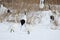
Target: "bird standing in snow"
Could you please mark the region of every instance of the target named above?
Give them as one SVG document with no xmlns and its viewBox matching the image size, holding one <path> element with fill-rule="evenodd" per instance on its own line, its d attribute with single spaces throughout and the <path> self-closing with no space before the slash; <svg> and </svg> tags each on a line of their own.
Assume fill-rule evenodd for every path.
<svg viewBox="0 0 60 40">
<path fill-rule="evenodd" d="M 27 21 L 26 15 L 26 11 L 22 16 L 20 21 L 21 25 L 21 30 L 22 28 L 22 27 L 25 23 L 26 24 L 26 19 Z M 26 25 L 24 26 L 26 27 Z"/>
</svg>

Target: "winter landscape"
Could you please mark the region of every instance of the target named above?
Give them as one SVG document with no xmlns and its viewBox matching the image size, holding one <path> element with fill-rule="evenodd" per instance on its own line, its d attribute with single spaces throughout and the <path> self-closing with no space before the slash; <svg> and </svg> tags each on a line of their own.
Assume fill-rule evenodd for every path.
<svg viewBox="0 0 60 40">
<path fill-rule="evenodd" d="M 12 7 L 12 8 L 9 7 L 9 8 L 5 6 L 3 4 L 0 4 L 0 40 L 60 40 L 60 9 L 59 9 L 60 8 L 60 5 L 50 5 L 50 4 L 49 5 L 44 4 L 44 0 L 40 0 L 40 3 L 38 8 L 38 4 L 33 4 L 33 6 L 34 8 L 32 10 L 28 10 L 29 8 L 28 9 L 25 8 L 22 10 L 20 9 L 20 11 L 18 11 L 19 10 L 19 8 L 16 10 L 15 9 L 11 9 L 14 8 Z M 21 6 L 23 5 L 23 2 Z M 21 8 L 23 8 L 21 7 Z M 35 9 L 37 9 L 35 10 Z M 30 5 L 30 4 L 29 4 Z M 16 7 L 15 7 L 16 8 Z M 37 8 L 36 7 L 37 7 Z M 39 9 L 40 8 L 40 9 Z"/>
</svg>

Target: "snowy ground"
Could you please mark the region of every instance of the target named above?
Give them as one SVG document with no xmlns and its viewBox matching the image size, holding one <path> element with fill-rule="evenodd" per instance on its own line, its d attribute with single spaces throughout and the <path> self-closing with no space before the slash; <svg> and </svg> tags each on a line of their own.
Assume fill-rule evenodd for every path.
<svg viewBox="0 0 60 40">
<path fill-rule="evenodd" d="M 60 30 L 54 30 L 43 28 L 42 30 L 39 25 L 38 27 L 37 25 L 35 26 L 34 24 L 34 30 L 30 32 L 32 33 L 28 34 L 26 34 L 28 33 L 24 31 L 24 32 L 19 30 L 19 32 L 14 31 L 16 32 L 9 32 L 9 28 L 8 30 L 10 24 L 8 24 L 4 23 L 6 24 L 0 23 L 0 40 L 60 40 Z M 41 27 L 45 27 L 46 26 L 41 26 Z"/>
<path fill-rule="evenodd" d="M 19 28 L 17 31 L 17 27 L 15 31 L 16 32 L 9 32 L 10 24 L 12 23 L 8 24 L 10 23 L 0 23 L 0 40 L 60 40 L 60 30 L 52 30 L 48 28 L 46 27 L 48 26 L 42 26 L 38 25 L 40 26 L 36 25 L 32 25 L 34 26 L 34 30 L 30 32 L 32 33 L 28 34 L 26 34 L 28 33 L 24 31 L 20 31 Z M 41 29 L 41 27 L 42 27 L 42 28 Z M 18 32 L 18 30 L 19 30 L 19 31 Z"/>
</svg>

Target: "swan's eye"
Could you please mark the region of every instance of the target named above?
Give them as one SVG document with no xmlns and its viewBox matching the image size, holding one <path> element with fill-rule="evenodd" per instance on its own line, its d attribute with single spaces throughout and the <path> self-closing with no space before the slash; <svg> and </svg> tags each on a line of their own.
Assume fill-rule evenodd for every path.
<svg viewBox="0 0 60 40">
<path fill-rule="evenodd" d="M 50 17 L 51 20 L 54 20 L 54 16 L 52 14 Z"/>
</svg>

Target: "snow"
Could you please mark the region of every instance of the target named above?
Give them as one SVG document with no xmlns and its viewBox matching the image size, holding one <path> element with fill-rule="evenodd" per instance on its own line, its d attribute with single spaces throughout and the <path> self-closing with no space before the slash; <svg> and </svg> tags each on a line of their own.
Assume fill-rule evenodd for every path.
<svg viewBox="0 0 60 40">
<path fill-rule="evenodd" d="M 22 26 L 22 29 L 20 23 L 12 23 L 12 22 L 11 23 L 8 23 L 8 22 L 3 22 L 3 23 L 0 23 L 0 40 L 60 40 L 60 30 L 53 30 L 51 29 L 51 23 L 50 23 L 50 15 L 52 15 L 50 14 L 51 12 L 50 11 L 42 11 L 42 12 L 39 11 L 34 13 L 38 13 L 39 14 L 40 13 L 42 15 L 42 18 L 40 23 L 37 23 L 33 25 L 32 24 L 27 24 Z M 10 29 L 13 29 L 14 30 L 14 32 L 10 32 Z M 30 34 L 27 33 L 28 30 L 30 31 Z M 36 16 L 36 15 L 35 16 Z M 40 16 L 39 16 L 40 17 Z M 26 27 L 25 27 L 26 26 Z M 21 30 L 20 29 L 21 29 Z"/>
<path fill-rule="evenodd" d="M 12 33 L 8 32 L 4 32 L 0 33 L 0 40 L 60 40 L 60 31 L 59 30 L 55 30 L 45 29 L 37 29 L 37 28 L 32 32 L 31 33 L 29 36 L 27 33 L 23 32 L 14 32 Z"/>
</svg>

